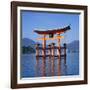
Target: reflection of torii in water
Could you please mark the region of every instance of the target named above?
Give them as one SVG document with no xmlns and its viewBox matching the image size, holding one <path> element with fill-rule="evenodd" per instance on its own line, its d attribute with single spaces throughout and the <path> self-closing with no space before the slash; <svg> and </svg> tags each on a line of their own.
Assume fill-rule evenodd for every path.
<svg viewBox="0 0 90 90">
<path fill-rule="evenodd" d="M 48 30 L 44 31 L 37 30 L 33 31 L 36 32 L 36 33 L 44 36 L 41 38 L 37 38 L 37 40 L 42 40 L 43 42 L 42 46 L 41 50 L 42 48 L 42 53 L 41 57 L 43 57 L 43 71 L 42 69 L 43 73 L 43 76 L 45 76 L 45 64 L 44 66 L 45 62 L 45 57 L 49 55 L 46 55 L 46 49 L 47 49 L 50 51 L 49 57 L 51 58 L 52 56 L 52 61 L 51 59 L 52 63 L 52 70 L 51 70 L 53 74 L 54 70 L 53 72 L 54 68 L 54 60 L 53 62 L 54 58 L 55 54 L 54 55 L 54 50 L 55 48 L 53 44 L 51 44 L 53 45 L 48 47 L 48 49 L 46 46 L 46 40 L 56 40 L 54 39 L 58 40 L 58 48 L 57 46 L 58 51 L 58 55 L 57 55 L 59 58 L 59 63 L 58 68 L 61 69 L 59 68 L 60 66 L 60 59 L 61 55 L 60 50 L 61 46 L 60 48 L 60 39 L 64 37 L 62 36 L 61 35 L 61 34 L 69 30 L 70 30 L 70 26 L 67 26 L 67 27 L 59 29 Z M 36 55 L 37 61 L 40 55 L 39 54 L 39 49 L 40 49 L 37 45 L 36 50 Z M 64 43 L 64 51 L 65 63 L 66 65 L 66 46 Z M 59 71 L 58 69 L 59 73 L 58 75 L 60 75 L 60 70 Z M 48 38 L 46 37 L 48 34 L 49 37 Z M 54 35 L 54 34 L 56 34 L 55 38 Z"/>
</svg>

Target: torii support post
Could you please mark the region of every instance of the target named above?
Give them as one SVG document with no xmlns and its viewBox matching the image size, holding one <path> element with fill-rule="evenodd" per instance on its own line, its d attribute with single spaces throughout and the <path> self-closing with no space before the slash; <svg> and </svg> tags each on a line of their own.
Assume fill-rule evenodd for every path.
<svg viewBox="0 0 90 90">
<path fill-rule="evenodd" d="M 44 37 L 43 42 L 42 46 L 43 44 L 42 48 L 43 46 L 42 54 L 45 59 L 46 53 L 45 51 L 46 47 L 46 40 L 45 39 L 46 35 L 44 33 L 43 39 Z"/>
<path fill-rule="evenodd" d="M 66 65 L 66 43 L 63 44 L 64 48 L 64 62 Z"/>
<path fill-rule="evenodd" d="M 60 46 L 60 39 L 58 39 L 58 59 L 59 57 L 58 64 L 58 76 L 60 76 L 60 61 L 61 63 L 60 57 L 61 53 Z"/>
<path fill-rule="evenodd" d="M 45 41 L 46 35 L 44 33 L 43 39 L 43 43 L 42 46 L 43 44 L 42 49 L 43 47 L 42 52 L 42 57 L 43 55 L 42 60 L 42 76 L 46 76 L 45 68 L 46 64 L 45 57 L 46 59 L 46 39 Z"/>
<path fill-rule="evenodd" d="M 54 57 L 55 53 L 55 48 L 54 50 L 55 44 L 56 43 L 52 43 L 51 47 L 52 49 L 52 57 Z"/>
<path fill-rule="evenodd" d="M 60 39 L 58 39 L 58 55 L 60 61 Z"/>
<path fill-rule="evenodd" d="M 51 45 L 48 45 L 49 49 L 48 51 L 49 55 L 49 59 L 51 59 Z"/>
<path fill-rule="evenodd" d="M 51 54 L 52 56 L 51 49 L 51 45 L 49 43 L 48 47 L 49 49 L 48 50 L 49 60 L 49 64 L 50 68 L 49 70 L 50 74 L 52 69 L 51 68 L 51 59 L 52 61 L 51 57 L 52 58 Z"/>
</svg>

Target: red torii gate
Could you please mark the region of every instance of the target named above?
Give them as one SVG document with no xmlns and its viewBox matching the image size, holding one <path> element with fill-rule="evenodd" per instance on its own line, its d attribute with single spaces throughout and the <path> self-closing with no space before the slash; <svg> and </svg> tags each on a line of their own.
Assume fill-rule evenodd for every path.
<svg viewBox="0 0 90 90">
<path fill-rule="evenodd" d="M 37 38 L 37 40 L 42 40 L 43 42 L 42 46 L 43 44 L 42 48 L 43 46 L 43 54 L 44 58 L 46 55 L 45 51 L 46 45 L 46 40 L 52 40 L 57 39 L 58 41 L 59 55 L 60 57 L 60 39 L 64 37 L 59 35 L 63 33 L 64 33 L 69 30 L 70 30 L 70 26 L 68 26 L 60 29 L 55 29 L 44 31 L 34 30 L 34 33 L 35 31 L 38 35 L 39 34 L 44 36 L 41 38 Z M 47 38 L 46 39 L 46 35 L 52 36 L 51 37 Z M 58 34 L 57 35 L 56 37 L 53 37 L 54 34 Z"/>
</svg>

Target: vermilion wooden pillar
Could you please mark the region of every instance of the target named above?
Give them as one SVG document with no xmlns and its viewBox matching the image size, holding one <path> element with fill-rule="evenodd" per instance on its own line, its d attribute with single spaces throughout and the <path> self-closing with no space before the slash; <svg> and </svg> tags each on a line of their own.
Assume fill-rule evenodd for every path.
<svg viewBox="0 0 90 90">
<path fill-rule="evenodd" d="M 60 39 L 58 39 L 58 56 L 60 60 Z"/>
<path fill-rule="evenodd" d="M 44 33 L 43 39 L 44 37 L 43 42 L 42 46 L 43 44 L 42 48 L 43 46 L 42 54 L 45 59 L 46 53 L 45 48 L 46 50 L 46 40 L 45 39 L 46 35 Z"/>
</svg>

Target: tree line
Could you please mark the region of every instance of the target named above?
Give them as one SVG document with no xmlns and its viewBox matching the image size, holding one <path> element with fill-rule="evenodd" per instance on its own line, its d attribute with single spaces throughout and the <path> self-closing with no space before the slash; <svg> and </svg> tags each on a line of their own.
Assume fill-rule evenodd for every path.
<svg viewBox="0 0 90 90">
<path fill-rule="evenodd" d="M 23 46 L 22 49 L 22 53 L 24 54 L 28 54 L 35 53 L 35 49 L 30 46 Z"/>
</svg>

